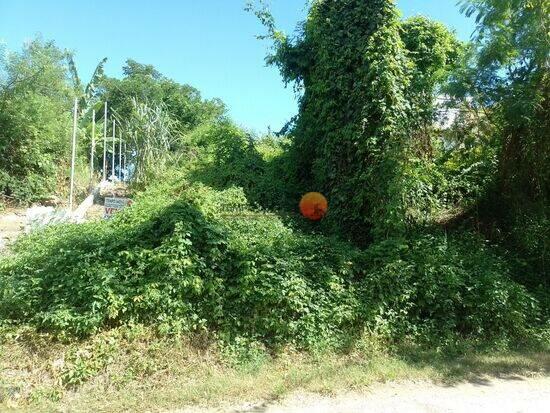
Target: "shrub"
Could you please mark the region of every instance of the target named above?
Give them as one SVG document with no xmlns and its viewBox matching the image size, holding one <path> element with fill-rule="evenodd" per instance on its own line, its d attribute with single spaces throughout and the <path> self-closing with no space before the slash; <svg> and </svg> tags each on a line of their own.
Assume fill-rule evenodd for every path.
<svg viewBox="0 0 550 413">
<path fill-rule="evenodd" d="M 521 286 L 512 281 L 508 263 L 496 254 L 493 248 L 474 235 L 466 233 L 451 237 L 438 233 L 418 235 L 409 239 L 392 239 L 372 246 L 367 252 L 372 264 L 366 276 L 368 289 L 364 293 L 371 305 L 366 307 L 377 328 L 392 335 L 411 335 L 430 340 L 446 338 L 456 334 L 473 338 L 528 336 L 528 328 L 540 314 L 537 301 Z"/>
<path fill-rule="evenodd" d="M 195 160 L 190 177 L 194 180 L 198 180 L 217 189 L 223 189 L 233 186 L 242 187 L 248 200 L 253 204 L 272 209 L 287 209 L 296 205 L 301 195 L 295 182 L 290 179 L 288 171 L 293 167 L 288 151 L 290 144 L 289 139 L 268 137 L 257 139 L 240 128 L 228 121 L 201 126 L 188 135 L 185 140 L 190 152 L 188 157 Z M 189 161 L 185 167 L 189 168 Z"/>
<path fill-rule="evenodd" d="M 26 323 L 60 335 L 85 336 L 116 325 L 138 323 L 153 325 L 163 334 L 210 330 L 225 341 L 250 340 L 272 348 L 292 344 L 300 348 L 337 347 L 358 337 L 366 328 L 393 339 L 408 337 L 418 340 L 441 341 L 458 337 L 518 339 L 528 335 L 531 322 L 538 314 L 538 304 L 525 289 L 511 280 L 507 263 L 488 245 L 471 235 L 450 237 L 437 233 L 383 241 L 363 250 L 331 237 L 301 232 L 286 225 L 278 216 L 250 208 L 243 191 L 237 187 L 219 191 L 201 184 L 191 184 L 184 177 L 178 176 L 153 187 L 138 197 L 134 205 L 108 222 L 52 227 L 22 239 L 15 248 L 15 255 L 0 260 L 0 317 L 7 323 L 17 324 Z"/>
</svg>

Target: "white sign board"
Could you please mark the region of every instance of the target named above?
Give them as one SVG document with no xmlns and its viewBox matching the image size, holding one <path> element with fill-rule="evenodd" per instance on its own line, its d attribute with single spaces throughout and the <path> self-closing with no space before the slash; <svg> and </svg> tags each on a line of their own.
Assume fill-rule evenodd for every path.
<svg viewBox="0 0 550 413">
<path fill-rule="evenodd" d="M 104 204 L 105 209 L 104 214 L 104 218 L 107 219 L 112 218 L 113 214 L 131 205 L 132 201 L 131 199 L 126 198 L 106 197 Z"/>
</svg>

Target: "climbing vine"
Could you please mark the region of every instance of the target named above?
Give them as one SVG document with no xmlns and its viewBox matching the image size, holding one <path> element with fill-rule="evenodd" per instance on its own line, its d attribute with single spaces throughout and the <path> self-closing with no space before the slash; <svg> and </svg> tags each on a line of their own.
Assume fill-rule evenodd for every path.
<svg viewBox="0 0 550 413">
<path fill-rule="evenodd" d="M 404 25 L 392 0 L 344 0 L 340 1 L 318 0 L 311 5 L 307 19 L 301 26 L 297 38 L 289 39 L 276 30 L 272 17 L 264 7 L 256 11 L 274 42 L 274 51 L 268 58 L 268 63 L 276 65 L 287 83 L 294 82 L 302 92 L 299 111 L 292 133 L 294 141 L 295 178 L 309 189 L 322 191 L 330 197 L 331 211 L 329 218 L 347 233 L 360 238 L 370 238 L 403 231 L 406 227 L 411 208 L 422 208 L 418 199 L 411 198 L 409 194 L 418 180 L 409 169 L 421 166 L 414 158 L 427 144 L 420 139 L 414 139 L 413 129 L 434 114 L 429 110 L 420 111 L 419 106 L 432 108 L 434 87 L 442 73 L 440 69 L 449 63 L 449 50 L 453 45 L 452 36 L 444 28 L 429 35 L 434 25 L 421 18 Z"/>
</svg>

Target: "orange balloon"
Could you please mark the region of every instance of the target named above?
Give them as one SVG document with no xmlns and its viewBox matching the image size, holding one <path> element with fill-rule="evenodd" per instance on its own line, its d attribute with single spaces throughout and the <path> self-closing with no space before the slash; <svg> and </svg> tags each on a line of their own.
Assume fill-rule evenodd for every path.
<svg viewBox="0 0 550 413">
<path fill-rule="evenodd" d="M 321 193 L 315 192 L 311 192 L 304 195 L 301 200 L 299 205 L 302 215 L 307 218 L 314 221 L 319 221 L 324 217 L 327 212 L 328 208 L 328 203 L 325 197 Z"/>
</svg>

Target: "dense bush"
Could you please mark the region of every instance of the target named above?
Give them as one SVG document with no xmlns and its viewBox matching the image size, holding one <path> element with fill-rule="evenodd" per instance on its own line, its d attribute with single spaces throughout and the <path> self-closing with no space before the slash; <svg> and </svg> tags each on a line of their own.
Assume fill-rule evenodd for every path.
<svg viewBox="0 0 550 413">
<path fill-rule="evenodd" d="M 223 121 L 210 124 L 206 124 L 196 129 L 185 137 L 184 142 L 188 149 L 187 159 L 192 159 L 191 178 L 218 189 L 223 189 L 233 186 L 242 188 L 250 202 L 265 208 L 276 209 L 294 209 L 299 198 L 301 189 L 289 176 L 289 170 L 293 169 L 292 158 L 288 156 L 290 141 L 285 138 L 275 138 L 270 136 L 261 138 L 255 137 L 228 121 Z M 189 162 L 185 162 L 185 166 L 189 168 Z"/>
<path fill-rule="evenodd" d="M 359 335 L 366 329 L 393 339 L 406 337 L 438 341 L 460 337 L 488 338 L 492 337 L 521 338 L 526 336 L 531 322 L 538 316 L 539 306 L 526 290 L 511 280 L 506 261 L 473 235 L 447 238 L 443 233 L 424 234 L 408 239 L 390 239 L 362 250 L 332 238 L 301 232 L 286 225 L 277 216 L 250 208 L 242 190 L 235 188 L 218 191 L 180 176 L 169 184 L 161 184 L 141 195 L 132 207 L 109 222 L 61 226 L 44 230 L 19 241 L 14 255 L 0 260 L 0 316 L 4 323 L 27 323 L 58 334 L 84 336 L 118 324 L 143 323 L 157 326 L 160 333 L 186 332 L 208 330 L 227 340 L 242 336 L 272 346 L 291 344 L 304 348 L 340 345 Z"/>
<path fill-rule="evenodd" d="M 468 17 L 475 16 L 476 28 L 473 42 L 466 60 L 454 74 L 450 90 L 457 97 L 466 99 L 482 114 L 481 119 L 474 127 L 480 130 L 479 125 L 491 123 L 491 133 L 482 135 L 482 139 L 491 142 L 496 156 L 490 158 L 488 163 L 495 161 L 495 172 L 490 176 L 493 183 L 479 208 L 482 219 L 498 229 L 510 249 L 517 250 L 536 266 L 540 279 L 548 289 L 549 276 L 548 241 L 548 206 L 550 202 L 550 106 L 548 101 L 550 88 L 549 63 L 550 48 L 546 29 L 550 21 L 550 3 L 544 0 L 503 2 L 496 0 L 463 0 L 461 9 Z M 485 150 L 490 145 L 482 145 Z"/>
<path fill-rule="evenodd" d="M 22 238 L 9 256 L 0 259 L 0 324 L 27 325 L 62 336 L 83 337 L 120 325 L 144 324 L 155 326 L 160 334 L 209 332 L 234 343 L 254 343 L 273 348 L 290 344 L 305 349 L 345 346 L 366 332 L 392 340 L 447 342 L 460 338 L 522 340 L 533 337 L 533 330 L 548 323 L 548 294 L 538 272 L 547 272 L 547 210 L 544 206 L 544 171 L 537 180 L 532 210 L 510 217 L 498 212 L 488 193 L 500 183 L 516 181 L 495 179 L 506 143 L 492 135 L 500 132 L 491 115 L 506 115 L 469 99 L 461 101 L 469 111 L 454 127 L 436 138 L 434 96 L 438 86 L 461 57 L 462 47 L 443 26 L 418 18 L 401 23 L 392 1 L 314 1 L 302 32 L 293 42 L 276 31 L 268 13 L 260 12 L 278 46 L 269 61 L 278 65 L 287 82 L 295 81 L 304 91 L 292 137 L 256 139 L 223 117 L 224 107 L 217 101 L 203 101 L 197 91 L 164 78 L 152 67 L 128 61 L 124 80 L 104 79 L 105 95 L 119 115 L 132 119 L 132 111 L 142 110 L 125 132 L 140 133 L 139 149 L 149 140 L 151 150 L 163 143 L 163 163 L 153 156 L 148 163 L 161 165 L 159 172 L 148 166 L 147 186 L 131 207 L 110 221 L 51 227 Z M 1 111 L 0 121 L 17 141 L 15 147 L 34 154 L 35 146 L 25 143 L 28 137 L 43 151 L 26 164 L 27 193 L 39 194 L 38 172 L 53 168 L 54 157 L 44 159 L 46 145 L 37 138 L 63 131 L 60 114 L 66 102 L 63 88 L 52 105 L 49 97 L 32 90 L 18 100 L 2 90 L 4 102 L 25 105 L 41 118 L 56 119 L 53 124 L 32 125 L 19 137 L 16 125 L 25 121 L 25 109 L 17 110 L 22 118 L 10 123 L 17 114 Z M 322 189 L 329 198 L 330 209 L 325 223 L 307 225 L 292 213 L 301 193 Z M 483 209 L 486 216 L 502 216 L 514 230 L 503 232 L 477 212 L 473 229 L 456 224 L 448 234 L 436 219 L 439 212 L 453 213 L 462 208 Z M 0 184 L 13 186 L 14 172 L 0 164 Z M 166 118 L 152 136 L 150 126 L 159 113 Z M 503 250 L 506 245 L 523 246 L 518 255 Z M 485 233 L 501 243 L 500 248 L 486 241 Z M 455 82 L 468 71 L 463 67 L 454 74 Z M 520 159 L 531 159 L 532 147 Z M 61 85 L 63 71 L 54 71 Z M 56 154 L 63 149 L 51 145 Z M 544 155 L 535 157 L 543 165 Z M 172 162 L 176 168 L 164 170 Z"/>
<path fill-rule="evenodd" d="M 141 64 L 129 59 L 123 69 L 124 79 L 107 78 L 104 74 L 105 59 L 101 60 L 87 85 L 82 84 L 71 53 L 60 49 L 54 43 L 36 39 L 25 45 L 22 52 L 0 54 L 0 196 L 15 202 L 28 203 L 42 200 L 66 191 L 72 126 L 72 109 L 74 98 L 78 98 L 78 139 L 77 162 L 80 168 L 88 164 L 91 139 L 92 109 L 96 109 L 96 138 L 107 120 L 107 134 L 111 136 L 111 121 L 117 120 L 118 137 L 124 135 L 129 156 L 128 162 L 134 166 L 134 178 L 142 185 L 146 180 L 146 170 L 161 169 L 165 163 L 171 163 L 182 153 L 178 138 L 203 124 L 220 120 L 225 112 L 225 105 L 217 99 L 205 100 L 195 88 L 165 78 L 151 66 Z M 103 139 L 96 139 L 95 158 L 96 172 L 103 167 Z M 108 120 L 103 119 L 103 104 L 107 100 L 109 109 Z M 109 138 L 107 153 L 110 165 L 111 143 Z M 89 170 L 85 180 L 88 186 L 90 174 Z"/>
</svg>

